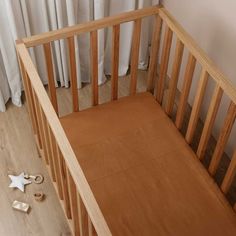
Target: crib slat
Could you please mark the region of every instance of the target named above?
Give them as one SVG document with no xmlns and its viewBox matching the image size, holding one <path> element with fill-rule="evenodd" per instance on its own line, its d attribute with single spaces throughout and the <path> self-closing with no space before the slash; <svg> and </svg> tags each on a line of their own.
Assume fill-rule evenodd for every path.
<svg viewBox="0 0 236 236">
<path fill-rule="evenodd" d="M 41 105 L 39 105 L 40 113 L 40 118 L 42 122 L 42 130 L 44 142 L 43 148 L 44 158 L 47 165 L 48 165 L 48 154 L 49 156 L 48 150 L 47 141 L 45 129 L 43 115 L 44 115 L 43 112 Z"/>
<path fill-rule="evenodd" d="M 89 233 L 89 229 L 88 214 L 83 202 L 78 192 L 77 194 L 77 198 L 79 213 L 79 219 L 80 231 L 80 235 L 88 235 Z"/>
<path fill-rule="evenodd" d="M 41 153 L 43 148 L 44 148 L 43 143 L 43 134 L 42 130 L 43 132 L 42 127 L 40 121 L 40 114 L 38 101 L 36 97 L 35 93 L 32 89 L 32 100 L 34 104 L 36 116 L 38 118 L 36 118 L 38 129 L 37 140 L 39 141 L 40 139 L 40 151 L 39 149 L 40 156 L 43 154 Z"/>
<path fill-rule="evenodd" d="M 67 39 L 69 51 L 69 55 L 70 73 L 70 79 L 72 95 L 73 105 L 73 110 L 74 112 L 78 112 L 79 111 L 78 94 L 77 80 L 76 69 L 75 49 L 75 45 L 74 38 L 73 36 Z"/>
<path fill-rule="evenodd" d="M 179 76 L 180 69 L 182 61 L 182 59 L 184 47 L 183 43 L 178 39 L 177 40 L 175 54 L 174 59 L 172 71 L 170 82 L 169 92 L 168 97 L 166 109 L 166 113 L 169 115 L 171 115 L 172 114 L 174 105 L 176 92 L 177 88 L 177 84 Z"/>
<path fill-rule="evenodd" d="M 73 225 L 74 234 L 72 235 L 79 236 L 80 234 L 79 217 L 78 206 L 77 197 L 77 193 L 76 186 L 72 177 L 68 169 L 69 168 L 66 168 L 68 180 L 69 192 L 70 201 L 71 205 L 71 209 Z"/>
<path fill-rule="evenodd" d="M 60 199 L 63 200 L 62 185 L 60 174 L 59 163 L 59 161 L 57 149 L 57 144 L 54 136 L 52 132 L 50 126 L 49 129 L 49 134 L 51 142 L 52 148 L 52 155 L 54 167 L 55 173 L 55 177 L 57 185 L 58 194 Z"/>
<path fill-rule="evenodd" d="M 88 215 L 88 234 L 89 236 L 93 236 L 93 228 L 91 220 L 90 219 Z"/>
<path fill-rule="evenodd" d="M 31 85 L 29 81 L 28 85 L 29 87 L 29 93 L 32 100 L 32 105 L 34 109 L 35 114 L 35 118 L 37 129 L 37 133 L 36 135 L 40 150 L 41 148 L 42 150 L 42 142 L 40 130 L 39 124 L 39 120 L 38 113 L 36 105 L 36 99 L 38 98 L 36 98 L 34 90 L 33 90 Z"/>
<path fill-rule="evenodd" d="M 221 100 L 223 93 L 223 91 L 219 85 L 217 84 L 210 104 L 204 126 L 200 140 L 197 151 L 197 155 L 200 160 L 204 158 L 205 153 L 208 141 L 209 141 L 210 136 L 214 123 L 217 113 Z"/>
<path fill-rule="evenodd" d="M 97 235 L 91 220 L 89 216 L 88 217 L 88 235 L 91 236 L 96 236 Z"/>
<path fill-rule="evenodd" d="M 114 27 L 113 25 L 112 42 L 112 66 L 111 85 L 111 100 L 117 100 L 118 96 L 118 75 L 119 63 L 119 59 L 120 35 L 120 25 L 115 25 Z"/>
<path fill-rule="evenodd" d="M 228 109 L 227 115 L 226 117 L 217 142 L 213 155 L 209 168 L 209 172 L 211 175 L 215 175 L 217 169 L 221 159 L 223 153 L 230 134 L 235 121 L 236 115 L 236 106 L 232 101 Z"/>
<path fill-rule="evenodd" d="M 64 204 L 66 215 L 68 219 L 71 219 L 71 215 L 70 202 L 68 188 L 68 180 L 66 171 L 65 162 L 63 158 L 62 154 L 59 148 L 58 147 L 57 153 L 58 151 L 59 159 L 59 164 L 61 180 L 63 184 L 62 183 L 62 188 L 63 194 Z"/>
<path fill-rule="evenodd" d="M 92 102 L 93 106 L 99 105 L 98 104 L 98 38 L 97 31 L 93 31 L 91 32 L 90 33 L 91 53 L 91 66 L 92 84 Z"/>
<path fill-rule="evenodd" d="M 137 78 L 139 55 L 140 38 L 141 28 L 141 19 L 139 19 L 135 21 L 134 25 L 134 29 L 132 43 L 131 63 L 130 82 L 130 95 L 134 95 L 136 92 L 137 82 Z"/>
<path fill-rule="evenodd" d="M 153 32 L 151 45 L 150 60 L 148 73 L 147 86 L 147 91 L 152 92 L 153 94 L 154 84 L 154 80 L 156 76 L 157 70 L 157 63 L 160 45 L 161 32 L 162 24 L 162 20 L 160 16 L 159 15 L 155 15 L 155 23 L 153 29 L 154 29 Z"/>
<path fill-rule="evenodd" d="M 186 109 L 189 94 L 192 82 L 193 74 L 195 69 L 196 61 L 195 57 L 191 54 L 189 54 L 188 61 L 185 72 L 184 80 L 181 94 L 178 108 L 177 113 L 175 124 L 178 129 L 181 129 L 183 122 L 184 116 Z"/>
<path fill-rule="evenodd" d="M 197 91 L 195 97 L 195 99 L 193 105 L 189 122 L 188 127 L 185 138 L 187 142 L 187 143 L 191 143 L 193 138 L 194 133 L 196 128 L 199 117 L 200 110 L 204 96 L 208 80 L 209 75 L 205 69 L 202 69 L 201 75 L 200 78 L 198 85 Z"/>
<path fill-rule="evenodd" d="M 35 117 L 35 113 L 32 102 L 32 97 L 30 97 L 30 95 L 28 83 L 30 83 L 28 76 L 24 68 L 24 66 L 21 59 L 18 57 L 19 64 L 21 73 L 23 80 L 22 80 L 23 82 L 25 94 L 28 106 L 29 114 L 31 121 L 31 122 L 35 136 L 37 133 L 37 127 Z"/>
<path fill-rule="evenodd" d="M 47 165 L 50 165 L 51 161 L 49 161 L 51 157 L 50 148 L 49 138 L 48 135 L 47 122 L 45 114 L 42 111 L 42 121 L 44 134 L 45 138 L 46 150 L 46 154 L 45 158 Z"/>
<path fill-rule="evenodd" d="M 32 92 L 32 98 L 34 102 L 35 110 L 37 118 L 38 129 L 39 133 L 38 133 L 40 141 L 41 141 L 41 145 L 42 153 L 40 153 L 45 159 L 47 154 L 45 151 L 46 145 L 45 141 L 46 142 L 43 130 L 43 126 L 41 116 L 42 111 L 41 113 L 41 111 L 39 102 L 33 89 Z"/>
<path fill-rule="evenodd" d="M 48 85 L 50 97 L 51 101 L 55 111 L 57 114 L 58 116 L 58 112 L 57 97 L 55 84 L 54 77 L 53 69 L 52 56 L 51 45 L 50 43 L 46 43 L 42 45 L 44 46 L 43 47 L 45 56 L 47 70 L 48 76 Z"/>
<path fill-rule="evenodd" d="M 173 33 L 169 27 L 167 25 L 166 27 L 163 48 L 161 60 L 160 70 L 159 79 L 157 85 L 157 89 L 156 98 L 159 103 L 163 103 L 162 102 L 164 91 L 165 82 L 168 66 L 169 58 L 171 46 L 172 41 Z"/>
<path fill-rule="evenodd" d="M 49 131 L 49 127 L 48 123 L 46 119 L 46 116 L 45 118 L 45 126 L 46 138 L 46 142 L 48 145 L 48 158 L 51 176 L 53 181 L 55 182 L 56 181 L 55 172 L 53 158 L 52 144 Z"/>
<path fill-rule="evenodd" d="M 221 186 L 221 190 L 226 194 L 228 192 L 231 185 L 233 181 L 235 176 L 236 176 L 236 150 L 235 150 L 229 166 L 226 173 Z"/>
</svg>

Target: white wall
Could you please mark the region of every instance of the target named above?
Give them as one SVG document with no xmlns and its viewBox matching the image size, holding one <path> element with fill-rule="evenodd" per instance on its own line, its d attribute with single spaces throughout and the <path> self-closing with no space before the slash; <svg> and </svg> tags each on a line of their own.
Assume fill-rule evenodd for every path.
<svg viewBox="0 0 236 236">
<path fill-rule="evenodd" d="M 208 55 L 229 78 L 236 87 L 236 13 L 235 15 L 236 4 L 236 0 L 227 0 L 223 1 L 215 0 L 196 0 L 198 1 L 190 0 L 163 0 L 162 3 L 164 6 L 185 29 L 196 41 L 204 50 Z M 216 121 L 216 124 L 214 128 L 214 134 L 217 138 L 218 134 L 226 113 L 229 102 L 224 96 Z M 205 117 L 213 88 L 212 84 L 209 84 L 207 91 L 207 95 L 204 101 L 203 110 L 201 115 L 204 120 Z M 232 156 L 232 151 L 236 144 L 236 125 L 235 123 L 227 150 L 228 154 Z M 194 96 L 198 78 L 199 76 L 199 68 L 198 68 L 193 84 L 190 95 L 190 103 L 192 103 Z M 180 78 L 183 76 L 184 66 L 181 70 Z M 186 61 L 186 52 L 183 60 Z M 171 54 L 173 57 L 173 49 Z M 182 86 L 180 82 L 178 86 Z M 169 68 L 169 74 L 171 68 Z"/>
</svg>

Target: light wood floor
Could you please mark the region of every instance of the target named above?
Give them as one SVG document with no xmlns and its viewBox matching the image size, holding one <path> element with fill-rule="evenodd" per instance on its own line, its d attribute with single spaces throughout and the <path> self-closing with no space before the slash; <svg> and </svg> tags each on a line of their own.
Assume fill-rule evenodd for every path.
<svg viewBox="0 0 236 236">
<path fill-rule="evenodd" d="M 38 155 L 33 136 L 32 131 L 27 112 L 25 103 L 20 109 L 8 103 L 7 112 L 3 113 L 0 113 L 0 182 L 1 186 L 0 195 L 0 236 L 27 236 L 31 235 L 46 236 L 70 235 L 70 231 L 65 218 L 54 189 L 45 167 Z M 8 187 L 10 180 L 7 174 L 19 174 L 24 171 L 26 173 L 34 174 L 38 173 L 43 174 L 45 181 L 41 185 L 31 184 L 25 187 L 25 193 Z M 11 209 L 11 205 L 14 200 L 22 201 L 30 204 L 31 209 L 28 215 Z M 33 195 L 36 191 L 43 191 L 46 195 L 45 201 L 41 202 L 35 202 Z"/>
</svg>

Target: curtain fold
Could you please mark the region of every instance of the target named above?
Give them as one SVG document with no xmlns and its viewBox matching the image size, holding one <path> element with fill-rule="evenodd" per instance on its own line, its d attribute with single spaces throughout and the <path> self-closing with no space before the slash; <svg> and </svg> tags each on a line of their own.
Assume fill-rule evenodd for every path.
<svg viewBox="0 0 236 236">
<path fill-rule="evenodd" d="M 15 48 L 15 41 L 16 39 L 40 33 L 58 29 L 76 24 L 94 20 L 119 13 L 149 6 L 153 4 L 157 4 L 158 0 L 80 0 L 42 0 L 38 1 L 26 0 L 1 0 L 0 3 L 0 111 L 5 111 L 5 104 L 10 97 L 15 105 L 21 106 L 21 95 L 22 87 Z M 59 40 L 52 43 L 52 47 L 55 81 L 55 85 L 69 87 L 69 73 L 67 40 Z M 88 33 L 75 38 L 75 49 L 78 87 L 81 87 L 81 82 L 90 82 L 90 39 Z M 98 30 L 98 37 L 99 84 L 104 83 L 106 79 L 105 74 L 111 74 L 111 28 L 107 30 Z M 129 69 L 133 27 L 133 23 L 121 24 L 120 47 L 119 75 L 125 75 Z M 148 49 L 150 42 L 150 27 L 149 29 L 150 19 L 145 19 L 142 23 L 141 44 L 139 60 L 139 69 L 146 69 L 148 60 Z M 30 50 L 31 56 L 36 66 L 43 83 L 47 84 L 47 74 L 43 50 L 41 46 Z"/>
</svg>

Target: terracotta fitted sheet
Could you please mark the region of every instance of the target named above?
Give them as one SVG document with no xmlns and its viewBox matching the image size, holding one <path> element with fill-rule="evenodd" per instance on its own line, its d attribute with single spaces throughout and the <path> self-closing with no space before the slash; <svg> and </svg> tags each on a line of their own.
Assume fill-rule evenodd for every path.
<svg viewBox="0 0 236 236">
<path fill-rule="evenodd" d="M 226 202 L 223 196 L 174 125 L 150 93 L 141 93 L 134 96 L 123 98 L 117 101 L 97 106 L 78 113 L 71 114 L 60 119 L 66 133 L 98 203 L 113 235 L 195 235 L 199 236 L 218 235 L 236 235 L 236 215 Z"/>
</svg>

